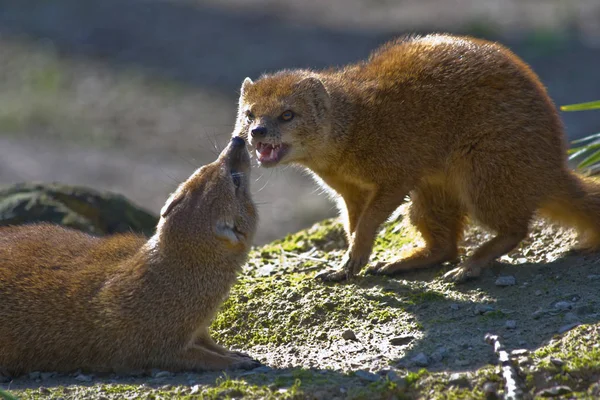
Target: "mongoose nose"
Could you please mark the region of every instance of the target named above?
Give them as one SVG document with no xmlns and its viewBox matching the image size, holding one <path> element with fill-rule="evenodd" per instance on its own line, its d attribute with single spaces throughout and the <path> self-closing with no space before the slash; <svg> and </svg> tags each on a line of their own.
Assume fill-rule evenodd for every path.
<svg viewBox="0 0 600 400">
<path fill-rule="evenodd" d="M 264 137 L 267 133 L 267 128 L 265 127 L 257 127 L 253 129 L 252 128 L 251 134 L 253 138 L 260 138 Z"/>
<path fill-rule="evenodd" d="M 245 146 L 245 142 L 244 139 L 238 136 L 234 136 L 231 140 L 232 146 L 237 147 L 243 147 Z"/>
</svg>

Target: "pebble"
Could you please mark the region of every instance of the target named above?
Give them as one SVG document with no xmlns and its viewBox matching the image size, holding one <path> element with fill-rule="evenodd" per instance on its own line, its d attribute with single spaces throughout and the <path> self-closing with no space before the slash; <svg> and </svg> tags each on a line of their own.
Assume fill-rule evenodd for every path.
<svg viewBox="0 0 600 400">
<path fill-rule="evenodd" d="M 541 290 L 537 290 L 533 293 L 537 296 L 538 296 L 542 295 L 542 291 Z"/>
<path fill-rule="evenodd" d="M 51 378 L 55 376 L 56 374 L 53 372 L 42 372 L 40 375 L 42 380 L 46 380 Z"/>
<path fill-rule="evenodd" d="M 505 287 L 508 286 L 512 286 L 516 284 L 516 279 L 514 276 L 510 275 L 508 276 L 501 276 L 496 279 L 495 284 L 497 286 Z"/>
<path fill-rule="evenodd" d="M 417 366 L 424 367 L 428 366 L 429 364 L 429 358 L 422 352 L 411 358 L 411 362 Z"/>
<path fill-rule="evenodd" d="M 537 396 L 546 397 L 555 397 L 565 395 L 571 393 L 572 393 L 572 389 L 570 387 L 566 386 L 556 386 L 551 388 L 545 389 L 542 390 L 537 393 Z"/>
<path fill-rule="evenodd" d="M 556 358 L 550 358 L 550 362 L 556 366 L 560 366 L 559 367 L 564 365 L 564 361 L 560 359 Z"/>
<path fill-rule="evenodd" d="M 400 336 L 390 339 L 390 344 L 396 346 L 406 345 L 412 342 L 415 338 L 414 336 L 410 335 L 403 335 L 405 336 Z"/>
<path fill-rule="evenodd" d="M 587 279 L 592 281 L 599 280 L 600 280 L 600 275 L 596 274 L 591 274 L 587 276 Z"/>
<path fill-rule="evenodd" d="M 505 323 L 505 328 L 508 329 L 516 329 L 517 324 L 515 320 L 507 320 Z"/>
<path fill-rule="evenodd" d="M 51 393 L 51 391 L 47 388 L 42 386 L 38 389 L 40 393 L 40 394 L 47 395 Z"/>
<path fill-rule="evenodd" d="M 432 353 L 430 358 L 435 362 L 440 362 L 445 358 L 446 358 L 448 354 L 448 350 L 444 347 L 439 347 Z"/>
<path fill-rule="evenodd" d="M 537 310 L 532 314 L 532 318 L 534 319 L 538 319 L 544 315 L 546 314 L 546 310 Z"/>
<path fill-rule="evenodd" d="M 579 318 L 576 314 L 572 312 L 569 312 L 564 315 L 564 319 L 565 321 L 570 323 L 579 322 Z"/>
<path fill-rule="evenodd" d="M 158 371 L 152 376 L 155 378 L 159 379 L 163 378 L 167 378 L 171 376 L 171 373 L 168 371 Z"/>
<path fill-rule="evenodd" d="M 198 394 L 200 393 L 200 389 L 201 389 L 200 385 L 197 384 L 193 386 L 192 385 L 190 393 L 191 395 Z"/>
<path fill-rule="evenodd" d="M 459 310 L 460 306 L 457 304 L 451 304 L 450 307 L 451 309 L 457 311 L 455 310 Z"/>
<path fill-rule="evenodd" d="M 345 340 L 351 340 L 356 341 L 357 339 L 357 338 L 353 330 L 349 329 L 346 329 L 342 334 L 342 338 Z"/>
<path fill-rule="evenodd" d="M 485 382 L 483 386 L 483 391 L 486 395 L 486 399 L 497 399 L 498 397 L 498 387 L 497 383 L 493 382 Z"/>
<path fill-rule="evenodd" d="M 93 378 L 92 377 L 91 375 L 86 375 L 79 373 L 74 379 L 81 382 L 91 382 Z"/>
<path fill-rule="evenodd" d="M 571 302 L 567 301 L 559 301 L 554 304 L 554 308 L 555 308 L 562 311 L 567 310 L 569 310 L 573 308 L 573 304 Z"/>
<path fill-rule="evenodd" d="M 397 386 L 406 386 L 407 384 L 406 380 L 405 378 L 398 375 L 395 371 L 391 370 L 390 369 L 385 376 L 391 381 L 397 383 Z"/>
<path fill-rule="evenodd" d="M 380 376 L 378 376 L 378 375 L 365 370 L 357 370 L 354 375 L 361 379 L 366 381 L 375 382 L 380 380 Z"/>
<path fill-rule="evenodd" d="M 579 321 L 574 323 L 571 323 L 560 327 L 557 332 L 560 334 L 564 333 L 580 325 Z"/>
<path fill-rule="evenodd" d="M 518 357 L 525 356 L 529 354 L 529 350 L 525 349 L 514 349 L 516 350 L 512 350 L 510 354 L 511 354 L 512 357 Z"/>
<path fill-rule="evenodd" d="M 467 376 L 461 373 L 452 373 L 449 378 L 449 383 L 460 387 L 468 387 L 470 384 L 468 379 Z"/>
<path fill-rule="evenodd" d="M 474 314 L 483 314 L 487 312 L 490 312 L 495 310 L 494 307 L 486 304 L 480 304 L 476 305 L 474 310 Z"/>
<path fill-rule="evenodd" d="M 29 379 L 35 380 L 37 379 L 41 379 L 41 372 L 37 371 L 33 371 L 28 374 Z"/>
</svg>

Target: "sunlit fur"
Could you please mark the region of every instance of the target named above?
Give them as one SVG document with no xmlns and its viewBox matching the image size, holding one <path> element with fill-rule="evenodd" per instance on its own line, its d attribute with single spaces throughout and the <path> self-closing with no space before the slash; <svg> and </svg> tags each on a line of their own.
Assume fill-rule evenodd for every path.
<svg viewBox="0 0 600 400">
<path fill-rule="evenodd" d="M 475 276 L 494 259 L 511 250 L 526 236 L 532 216 L 538 210 L 559 222 L 574 227 L 583 235 L 585 247 L 596 248 L 600 245 L 600 185 L 574 175 L 567 166 L 565 134 L 556 109 L 539 79 L 523 61 L 501 45 L 471 38 L 446 35 L 432 35 L 423 37 L 407 37 L 384 45 L 363 62 L 322 71 L 286 70 L 260 77 L 255 83 L 247 78 L 242 87 L 235 133 L 244 136 L 254 147 L 257 141 L 248 132 L 257 124 L 267 125 L 268 133 L 261 142 L 287 145 L 290 149 L 278 164 L 298 164 L 310 169 L 343 200 L 340 204 L 349 242 L 349 252 L 343 263 L 344 273 L 331 273 L 327 279 L 336 280 L 356 274 L 368 261 L 375 235 L 381 223 L 410 195 L 412 200 L 411 221 L 423 235 L 426 246 L 389 263 L 372 268 L 373 272 L 386 274 L 430 266 L 455 259 L 467 215 L 495 231 L 497 236 L 480 247 L 463 265 L 447 274 L 446 279 L 459 281 Z M 286 108 L 297 114 L 291 122 L 285 124 L 276 118 Z M 256 116 L 253 122 L 243 118 L 248 109 Z"/>
<path fill-rule="evenodd" d="M 246 148 L 236 151 L 226 148 L 217 161 L 201 168 L 179 187 L 166 204 L 155 235 L 149 239 L 133 234 L 125 234 L 102 238 L 48 224 L 0 228 L 0 369 L 15 374 L 30 371 L 106 371 L 129 372 L 155 368 L 173 371 L 227 368 L 252 364 L 251 359 L 230 352 L 214 343 L 208 332 L 208 327 L 218 307 L 225 298 L 247 256 L 257 224 L 257 216 L 249 191 L 249 159 Z M 241 176 L 239 189 L 232 182 L 232 172 Z M 223 231 L 225 225 L 234 228 L 233 235 Z"/>
</svg>

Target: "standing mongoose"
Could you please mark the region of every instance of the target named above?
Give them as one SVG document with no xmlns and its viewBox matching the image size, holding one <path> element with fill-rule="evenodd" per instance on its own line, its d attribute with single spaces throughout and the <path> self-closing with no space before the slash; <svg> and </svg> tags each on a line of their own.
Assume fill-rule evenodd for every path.
<svg viewBox="0 0 600 400">
<path fill-rule="evenodd" d="M 257 213 L 249 191 L 250 159 L 243 139 L 234 138 L 216 161 L 199 169 L 173 193 L 163 208 L 155 234 L 149 239 L 133 234 L 123 234 L 102 238 L 48 224 L 15 226 L 0 228 L 0 369 L 15 374 L 31 371 L 60 371 L 131 372 L 155 368 L 173 371 L 255 367 L 259 363 L 242 354 L 231 352 L 216 344 L 209 335 L 208 328 L 215 313 L 226 296 L 247 256 L 256 229 Z"/>
<path fill-rule="evenodd" d="M 521 59 L 499 44 L 473 38 L 447 35 L 429 35 L 392 41 L 375 51 L 368 60 L 340 68 L 320 71 L 304 70 L 286 70 L 263 76 L 255 82 L 248 78 L 242 84 L 235 134 L 247 138 L 263 168 L 282 164 L 295 164 L 308 168 L 319 182 L 338 197 L 349 245 L 340 269 L 319 275 L 326 280 L 341 280 L 354 276 L 368 261 L 378 228 L 410 194 L 411 201 L 410 220 L 422 235 L 426 245 L 401 258 L 370 268 L 372 273 L 385 274 L 428 267 L 458 258 L 457 244 L 462 235 L 467 215 L 494 231 L 497 235 L 481 246 L 459 266 L 444 275 L 447 280 L 460 282 L 477 276 L 491 261 L 513 249 L 527 234 L 529 224 L 536 211 L 577 229 L 584 247 L 594 249 L 600 245 L 600 185 L 571 173 L 567 165 L 565 133 L 555 107 L 537 76 Z"/>
</svg>

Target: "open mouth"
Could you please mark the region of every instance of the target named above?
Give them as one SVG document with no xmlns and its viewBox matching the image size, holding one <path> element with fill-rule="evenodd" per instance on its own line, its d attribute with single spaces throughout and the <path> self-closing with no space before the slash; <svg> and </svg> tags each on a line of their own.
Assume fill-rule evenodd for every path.
<svg viewBox="0 0 600 400">
<path fill-rule="evenodd" d="M 256 146 L 256 155 L 259 162 L 263 165 L 274 165 L 278 163 L 288 151 L 288 145 L 284 144 L 280 144 L 274 145 L 266 143 L 258 142 Z"/>
</svg>

